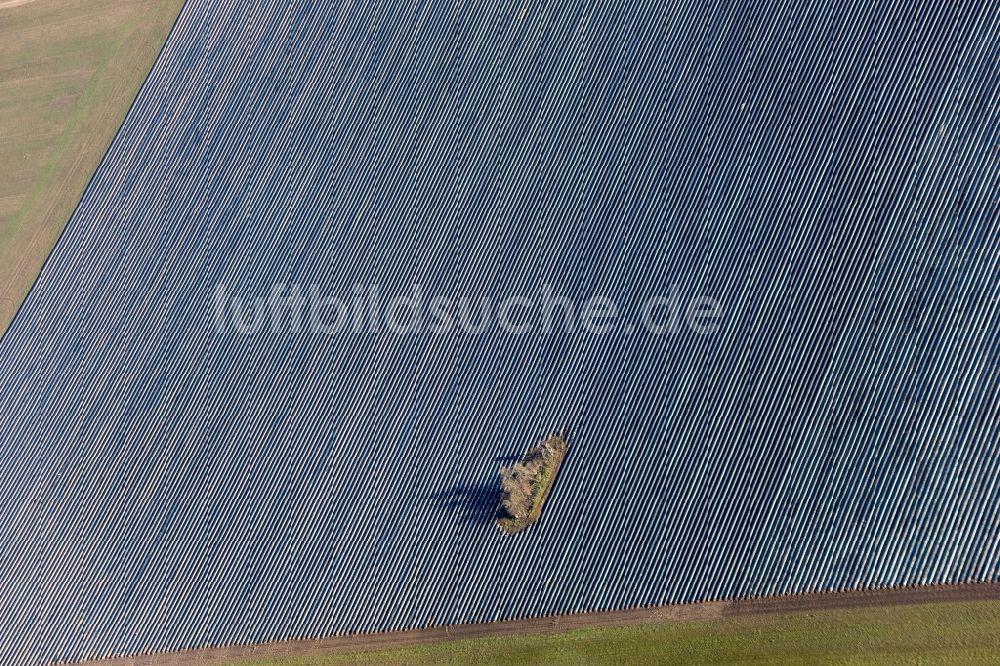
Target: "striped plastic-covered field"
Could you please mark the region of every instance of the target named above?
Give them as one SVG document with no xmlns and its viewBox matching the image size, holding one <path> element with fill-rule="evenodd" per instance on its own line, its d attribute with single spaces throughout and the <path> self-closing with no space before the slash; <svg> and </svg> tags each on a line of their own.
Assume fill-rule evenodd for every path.
<svg viewBox="0 0 1000 666">
<path fill-rule="evenodd" d="M 734 9 L 702 2 L 552 0 L 319 2 L 188 0 L 166 47 L 31 294 L 0 344 L 0 663 L 13 664 L 688 601 L 831 589 L 1000 579 L 1000 203 L 1000 10 L 995 2 L 765 1 Z M 554 429 L 569 431 L 571 448 L 539 524 L 508 538 L 495 525 L 499 465 Z"/>
</svg>

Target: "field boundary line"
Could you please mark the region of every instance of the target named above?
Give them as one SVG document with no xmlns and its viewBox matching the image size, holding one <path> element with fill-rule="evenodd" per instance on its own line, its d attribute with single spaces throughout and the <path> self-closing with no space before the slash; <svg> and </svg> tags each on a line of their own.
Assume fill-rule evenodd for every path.
<svg viewBox="0 0 1000 666">
<path fill-rule="evenodd" d="M 1000 582 L 923 586 L 914 586 L 811 593 L 722 601 L 712 601 L 647 607 L 615 611 L 599 611 L 488 623 L 435 626 L 411 630 L 344 635 L 308 640 L 290 640 L 251 645 L 204 648 L 127 657 L 96 659 L 72 663 L 89 666 L 166 666 L 215 665 L 244 660 L 301 657 L 348 652 L 393 649 L 460 640 L 531 634 L 546 634 L 588 628 L 607 628 L 811 611 L 971 601 L 1000 600 Z"/>
</svg>

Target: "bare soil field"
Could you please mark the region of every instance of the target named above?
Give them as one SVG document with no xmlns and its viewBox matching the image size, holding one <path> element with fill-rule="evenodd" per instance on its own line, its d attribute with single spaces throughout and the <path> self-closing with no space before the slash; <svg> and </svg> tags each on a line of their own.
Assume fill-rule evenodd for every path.
<svg viewBox="0 0 1000 666">
<path fill-rule="evenodd" d="M 0 243 L 0 331 L 2 335 L 37 276 L 148 73 L 183 3 L 179 0 L 0 0 L 0 111 Z"/>
</svg>

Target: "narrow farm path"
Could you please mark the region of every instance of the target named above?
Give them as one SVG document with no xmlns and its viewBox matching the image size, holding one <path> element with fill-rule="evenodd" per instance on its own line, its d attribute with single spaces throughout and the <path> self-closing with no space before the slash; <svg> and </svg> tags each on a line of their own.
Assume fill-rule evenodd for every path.
<svg viewBox="0 0 1000 666">
<path fill-rule="evenodd" d="M 37 1 L 35 0 L 0 0 L 0 9 L 4 9 L 11 8 Z"/>
</svg>

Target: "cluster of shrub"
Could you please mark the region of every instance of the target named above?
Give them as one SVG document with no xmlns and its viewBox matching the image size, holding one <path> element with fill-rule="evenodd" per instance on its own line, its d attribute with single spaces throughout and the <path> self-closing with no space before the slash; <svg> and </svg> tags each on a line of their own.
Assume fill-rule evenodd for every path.
<svg viewBox="0 0 1000 666">
<path fill-rule="evenodd" d="M 515 521 L 520 522 L 528 520 L 539 494 L 544 492 L 541 482 L 546 474 L 550 474 L 554 466 L 565 454 L 568 446 L 565 439 L 558 435 L 550 435 L 539 444 L 529 449 L 522 460 L 510 466 L 501 468 L 502 505 L 508 515 Z"/>
</svg>

